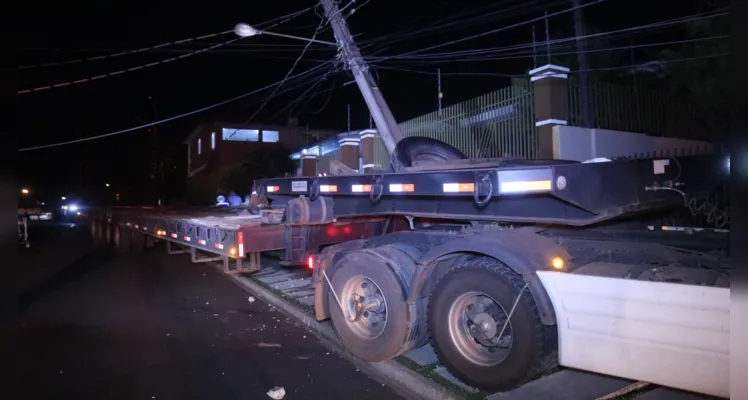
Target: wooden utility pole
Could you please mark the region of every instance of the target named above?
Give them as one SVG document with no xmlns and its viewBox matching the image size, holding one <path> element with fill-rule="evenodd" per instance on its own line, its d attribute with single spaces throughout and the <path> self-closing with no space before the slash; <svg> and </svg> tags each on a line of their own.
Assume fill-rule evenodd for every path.
<svg viewBox="0 0 748 400">
<path fill-rule="evenodd" d="M 393 153 L 396 143 L 403 137 L 392 113 L 371 74 L 367 65 L 360 52 L 337 5 L 334 0 L 321 0 L 326 16 L 333 30 L 336 41 L 347 66 L 351 71 L 375 122 L 378 132 L 389 154 Z"/>
</svg>

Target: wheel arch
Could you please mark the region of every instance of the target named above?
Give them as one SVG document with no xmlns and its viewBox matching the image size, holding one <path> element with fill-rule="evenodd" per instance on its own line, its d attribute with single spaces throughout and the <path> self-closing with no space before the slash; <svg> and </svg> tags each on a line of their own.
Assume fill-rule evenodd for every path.
<svg viewBox="0 0 748 400">
<path fill-rule="evenodd" d="M 524 280 L 530 284 L 528 290 L 537 304 L 541 320 L 544 325 L 555 325 L 556 321 L 554 309 L 549 296 L 536 273 L 539 270 L 549 270 L 552 257 L 560 257 L 566 261 L 571 257 L 565 249 L 549 239 L 532 234 L 532 247 L 528 247 L 526 242 L 521 246 L 515 246 L 509 245 L 516 240 L 502 241 L 473 237 L 454 240 L 433 248 L 419 259 L 413 285 L 407 301 L 415 301 L 421 298 L 429 296 L 437 280 L 456 265 L 470 258 L 485 256 L 493 258 L 503 263 L 515 272 L 523 276 Z"/>
</svg>

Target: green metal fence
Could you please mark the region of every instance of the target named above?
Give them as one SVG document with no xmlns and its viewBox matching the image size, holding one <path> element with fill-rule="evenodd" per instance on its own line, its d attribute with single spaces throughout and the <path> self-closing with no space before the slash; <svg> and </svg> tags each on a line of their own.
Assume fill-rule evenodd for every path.
<svg viewBox="0 0 748 400">
<path fill-rule="evenodd" d="M 591 84 L 590 90 L 592 107 L 594 111 L 594 128 L 634 132 L 657 136 L 671 137 L 683 139 L 704 139 L 706 132 L 695 120 L 695 110 L 692 105 L 664 93 L 631 85 L 623 85 L 597 82 Z M 567 120 L 570 126 L 583 126 L 580 92 L 576 79 L 570 78 L 568 83 Z"/>
<path fill-rule="evenodd" d="M 533 111 L 533 92 L 529 79 L 514 79 L 512 85 L 481 96 L 445 108 L 404 122 L 399 125 L 403 136 L 424 136 L 442 141 L 458 149 L 470 158 L 511 157 L 536 158 L 537 148 Z M 375 163 L 382 167 L 389 167 L 389 157 L 380 138 L 375 141 Z"/>
</svg>

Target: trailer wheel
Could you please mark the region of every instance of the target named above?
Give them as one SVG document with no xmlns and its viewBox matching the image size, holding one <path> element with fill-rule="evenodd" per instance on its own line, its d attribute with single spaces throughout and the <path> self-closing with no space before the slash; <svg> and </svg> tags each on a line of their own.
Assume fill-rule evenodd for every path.
<svg viewBox="0 0 748 400">
<path fill-rule="evenodd" d="M 131 244 L 132 232 L 129 230 L 124 229 L 117 225 L 114 227 L 113 242 L 116 251 L 120 254 L 125 254 L 129 252 Z"/>
<path fill-rule="evenodd" d="M 98 239 L 99 221 L 93 219 L 90 223 L 91 235 L 95 243 L 98 244 Z"/>
<path fill-rule="evenodd" d="M 112 244 L 112 230 L 111 223 L 106 223 L 104 230 L 104 236 L 103 240 L 104 244 L 108 246 Z"/>
<path fill-rule="evenodd" d="M 94 243 L 98 246 L 100 246 L 104 244 L 104 236 L 103 231 L 104 229 L 101 221 L 96 220 L 92 222 L 92 228 L 91 226 Z"/>
<path fill-rule="evenodd" d="M 467 261 L 441 277 L 434 288 L 429 302 L 428 323 L 432 344 L 441 362 L 457 377 L 467 384 L 489 390 L 506 390 L 523 384 L 544 370 L 555 346 L 550 330 L 556 327 L 546 327 L 541 323 L 537 307 L 530 293 L 525 289 L 522 277 L 494 258 L 483 257 Z M 503 334 L 499 336 L 520 292 L 520 297 Z"/>
<path fill-rule="evenodd" d="M 146 242 L 146 235 L 138 232 L 132 232 L 131 240 L 131 244 L 130 248 L 132 253 L 141 253 L 145 252 Z"/>
<path fill-rule="evenodd" d="M 341 302 L 337 301 L 332 291 L 328 292 L 331 321 L 336 333 L 349 351 L 366 361 L 375 362 L 390 359 L 426 342 L 425 308 L 422 302 L 409 307 L 406 301 L 406 295 L 415 267 L 413 260 L 400 250 L 388 247 L 355 251 L 346 255 L 337 263 L 338 267 L 331 278 L 332 286 Z M 346 313 L 341 310 L 341 304 Z M 345 315 L 354 317 L 349 319 Z"/>
<path fill-rule="evenodd" d="M 411 136 L 402 139 L 397 143 L 390 160 L 392 168 L 396 172 L 400 172 L 404 171 L 406 167 L 412 167 L 414 161 L 444 161 L 458 159 L 466 159 L 465 155 L 455 148 L 441 141 L 427 137 Z"/>
</svg>

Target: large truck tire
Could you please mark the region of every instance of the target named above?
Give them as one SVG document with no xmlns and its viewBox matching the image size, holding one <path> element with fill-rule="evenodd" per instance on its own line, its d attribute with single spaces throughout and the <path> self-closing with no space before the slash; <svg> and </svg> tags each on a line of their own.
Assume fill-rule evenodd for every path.
<svg viewBox="0 0 748 400">
<path fill-rule="evenodd" d="M 485 257 L 470 260 L 454 268 L 439 279 L 431 295 L 428 310 L 428 325 L 432 344 L 441 362 L 451 373 L 464 382 L 479 388 L 495 391 L 507 390 L 519 386 L 535 377 L 549 367 L 556 353 L 555 326 L 547 327 L 541 323 L 537 307 L 521 276 L 497 260 Z M 503 335 L 499 335 L 513 307 L 514 311 Z"/>
<path fill-rule="evenodd" d="M 455 148 L 441 141 L 427 137 L 411 136 L 402 139 L 397 143 L 390 160 L 392 168 L 396 172 L 403 172 L 405 168 L 413 166 L 415 161 L 443 161 L 459 159 L 466 159 L 465 155 Z"/>
<path fill-rule="evenodd" d="M 372 362 L 384 361 L 404 353 L 427 342 L 425 312 L 425 304 L 421 300 L 411 307 L 406 303 L 406 296 L 415 268 L 415 263 L 404 251 L 388 246 L 378 248 L 354 251 L 341 258 L 333 275 L 330 279 L 335 292 L 329 291 L 328 295 L 331 321 L 336 333 L 347 349 L 360 358 Z M 335 298 L 336 293 L 346 311 L 345 316 L 341 310 L 341 306 Z M 354 321 L 347 320 L 346 315 L 358 315 Z"/>
</svg>

